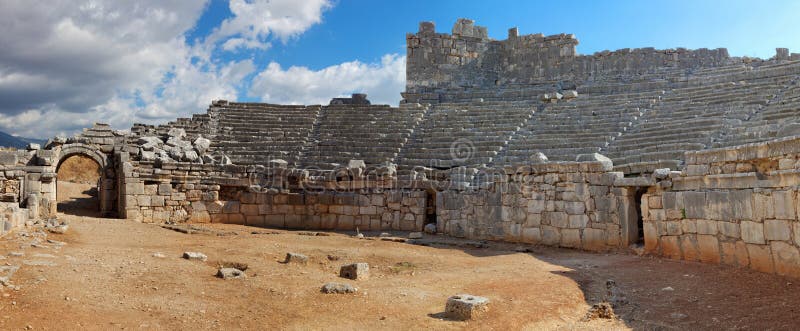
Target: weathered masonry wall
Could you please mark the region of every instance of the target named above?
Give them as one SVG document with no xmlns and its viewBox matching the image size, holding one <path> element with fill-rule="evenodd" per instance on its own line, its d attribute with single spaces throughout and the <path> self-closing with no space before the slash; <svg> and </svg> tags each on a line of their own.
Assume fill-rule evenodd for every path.
<svg viewBox="0 0 800 331">
<path fill-rule="evenodd" d="M 585 81 L 593 77 L 613 77 L 619 75 L 638 75 L 654 72 L 662 68 L 683 69 L 704 68 L 724 65 L 742 60 L 729 57 L 727 50 L 723 48 L 690 50 L 681 48 L 665 50 L 657 50 L 653 48 L 631 49 L 598 52 L 592 55 L 577 55 L 575 48 L 578 42 L 574 35 L 568 34 L 545 36 L 538 34 L 519 36 L 516 29 L 509 29 L 508 39 L 500 41 L 489 39 L 485 27 L 475 26 L 472 20 L 460 19 L 455 23 L 451 34 L 436 32 L 433 22 L 421 22 L 418 34 L 407 34 L 407 93 L 422 93 L 436 89 L 461 89 L 465 87 L 491 87 L 559 81 Z"/>
<path fill-rule="evenodd" d="M 229 223 L 271 227 L 299 229 L 346 230 L 391 230 L 418 231 L 422 229 L 425 219 L 425 192 L 420 190 L 391 190 L 391 191 L 355 193 L 349 192 L 310 192 L 288 193 L 263 193 L 241 192 L 238 200 L 220 201 L 213 202 L 214 210 L 219 212 L 211 214 L 211 222 Z"/>
<path fill-rule="evenodd" d="M 457 237 L 498 240 L 529 243 L 603 251 L 623 247 L 636 240 L 636 213 L 633 197 L 635 190 L 627 187 L 615 187 L 613 183 L 623 177 L 621 172 L 610 172 L 612 165 L 608 162 L 558 162 L 521 167 L 485 189 L 474 191 L 443 191 L 437 200 L 437 218 L 439 231 Z"/>
<path fill-rule="evenodd" d="M 763 143 L 744 145 L 738 147 L 691 152 L 686 153 L 687 167 L 680 175 L 671 179 L 672 186 L 664 188 L 654 187 L 643 197 L 641 209 L 644 216 L 645 250 L 651 253 L 679 259 L 736 265 L 771 273 L 800 277 L 800 217 L 798 213 L 800 178 L 800 136 Z"/>
<path fill-rule="evenodd" d="M 270 227 L 301 229 L 376 230 L 395 230 L 416 231 L 421 230 L 425 223 L 426 191 L 418 189 L 385 188 L 384 182 L 362 185 L 355 189 L 347 181 L 338 183 L 338 189 L 304 190 L 297 188 L 293 190 L 285 189 L 289 176 L 285 174 L 276 174 L 287 178 L 269 178 L 270 183 L 277 184 L 278 188 L 264 188 L 253 184 L 262 181 L 254 179 L 264 172 L 257 167 L 246 166 L 179 163 L 160 164 L 130 161 L 123 162 L 125 177 L 123 188 L 125 217 L 147 222 L 163 222 L 226 223 Z M 278 172 L 292 172 L 285 169 Z"/>
</svg>

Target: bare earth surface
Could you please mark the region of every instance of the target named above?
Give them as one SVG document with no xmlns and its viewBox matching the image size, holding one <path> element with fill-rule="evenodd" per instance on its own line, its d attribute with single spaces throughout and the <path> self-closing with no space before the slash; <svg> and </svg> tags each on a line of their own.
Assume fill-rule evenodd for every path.
<svg viewBox="0 0 800 331">
<path fill-rule="evenodd" d="M 0 298 L 0 330 L 135 329 L 195 330 L 200 329 L 279 329 L 296 330 L 319 329 L 363 330 L 382 329 L 474 329 L 497 330 L 540 329 L 655 329 L 674 330 L 719 329 L 762 330 L 796 328 L 800 304 L 800 281 L 735 268 L 627 255 L 609 255 L 529 246 L 530 252 L 518 252 L 519 246 L 456 240 L 431 235 L 425 239 L 443 243 L 426 246 L 375 239 L 358 239 L 343 233 L 314 237 L 301 232 L 253 228 L 230 225 L 204 225 L 212 231 L 189 234 L 131 221 L 60 215 L 71 224 L 67 234 L 42 234 L 28 228 L 0 239 L 1 264 L 20 266 Z M 444 320 L 442 314 L 447 297 L 464 292 L 490 298 L 490 312 L 479 320 L 464 322 Z M 340 265 L 355 262 L 370 263 L 371 279 L 352 281 L 337 277 Z M 248 263 L 247 279 L 223 280 L 215 277 L 218 262 Z M 610 300 L 619 319 L 584 319 L 592 303 Z M 321 294 L 320 287 L 330 281 L 349 283 L 358 288 L 357 294 Z M 288 251 L 306 254 L 311 258 L 307 266 L 280 263 Z M 184 251 L 201 251 L 209 256 L 207 263 L 179 258 Z M 609 279 L 617 286 L 606 286 Z"/>
</svg>

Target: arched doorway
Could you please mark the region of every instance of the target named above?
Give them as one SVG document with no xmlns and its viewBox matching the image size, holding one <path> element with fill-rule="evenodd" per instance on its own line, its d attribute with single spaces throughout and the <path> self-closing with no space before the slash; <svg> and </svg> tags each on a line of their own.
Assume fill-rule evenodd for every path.
<svg viewBox="0 0 800 331">
<path fill-rule="evenodd" d="M 102 174 L 103 170 L 100 164 L 95 160 L 88 156 L 80 154 L 74 154 L 63 158 L 56 168 L 56 191 L 57 211 L 62 213 L 83 216 L 90 216 L 97 217 L 102 216 L 100 198 Z"/>
</svg>

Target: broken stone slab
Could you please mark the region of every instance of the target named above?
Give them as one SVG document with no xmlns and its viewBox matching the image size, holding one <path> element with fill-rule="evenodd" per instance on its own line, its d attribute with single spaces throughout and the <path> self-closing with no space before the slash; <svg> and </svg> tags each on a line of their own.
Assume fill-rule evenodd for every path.
<svg viewBox="0 0 800 331">
<path fill-rule="evenodd" d="M 410 232 L 408 238 L 411 239 L 422 239 L 423 237 L 423 233 L 421 232 Z"/>
<path fill-rule="evenodd" d="M 308 263 L 308 258 L 306 255 L 295 253 L 290 253 L 292 252 L 288 253 L 287 252 L 284 262 L 285 264 L 293 263 L 305 265 Z"/>
<path fill-rule="evenodd" d="M 58 224 L 60 225 L 51 226 L 47 226 L 46 228 L 49 232 L 57 234 L 62 234 L 66 233 L 69 227 L 67 224 Z"/>
<path fill-rule="evenodd" d="M 246 275 L 244 271 L 234 268 L 220 268 L 218 271 L 216 276 L 223 279 L 227 280 L 232 279 L 239 279 L 246 278 Z"/>
<path fill-rule="evenodd" d="M 202 155 L 203 154 L 209 149 L 211 145 L 211 141 L 208 139 L 201 137 L 203 136 L 197 136 L 199 137 L 194 140 L 193 144 L 198 153 Z"/>
<path fill-rule="evenodd" d="M 27 147 L 27 150 L 37 150 L 41 149 L 41 145 L 37 143 L 29 143 Z"/>
<path fill-rule="evenodd" d="M 448 298 L 445 309 L 445 317 L 454 320 L 471 320 L 479 317 L 488 311 L 488 306 L 489 300 L 488 298 L 465 294 L 460 294 Z"/>
<path fill-rule="evenodd" d="M 172 128 L 168 131 L 167 135 L 170 137 L 173 137 L 182 138 L 186 137 L 186 133 L 184 129 L 180 128 Z"/>
<path fill-rule="evenodd" d="M 357 288 L 354 287 L 348 284 L 330 282 L 323 285 L 321 292 L 328 294 L 340 294 L 353 293 L 357 292 Z"/>
<path fill-rule="evenodd" d="M 204 254 L 199 252 L 184 252 L 182 256 L 185 259 L 190 260 L 194 260 L 207 261 L 208 256 Z"/>
<path fill-rule="evenodd" d="M 668 168 L 658 168 L 660 169 L 655 169 L 653 172 L 653 177 L 655 177 L 657 179 L 665 179 L 669 177 L 670 175 L 671 170 Z"/>
<path fill-rule="evenodd" d="M 597 153 L 592 153 L 590 154 L 579 154 L 576 158 L 576 162 L 599 162 L 603 164 L 603 168 L 609 171 L 613 170 L 613 163 L 611 159 L 601 154 Z"/>
<path fill-rule="evenodd" d="M 436 224 L 432 223 L 430 223 L 425 225 L 423 231 L 426 233 L 431 234 L 435 234 L 437 231 Z"/>
<path fill-rule="evenodd" d="M 369 278 L 369 267 L 368 263 L 352 263 L 354 264 L 345 265 L 341 266 L 340 271 L 340 277 L 355 280 L 364 280 Z"/>
<path fill-rule="evenodd" d="M 280 169 L 284 169 L 288 168 L 288 162 L 284 160 L 280 159 L 271 159 L 273 160 L 269 160 L 268 165 L 270 168 Z"/>
<path fill-rule="evenodd" d="M 563 92 L 563 99 L 573 99 L 578 97 L 578 92 L 574 90 L 568 90 Z"/>
<path fill-rule="evenodd" d="M 544 163 L 548 162 L 548 159 L 546 155 L 541 152 L 537 152 L 533 154 L 529 157 L 530 162 L 535 164 Z"/>
<path fill-rule="evenodd" d="M 200 161 L 200 158 L 196 151 L 191 150 L 193 151 L 188 151 L 184 152 L 183 159 L 184 161 L 191 162 L 196 162 Z"/>
</svg>

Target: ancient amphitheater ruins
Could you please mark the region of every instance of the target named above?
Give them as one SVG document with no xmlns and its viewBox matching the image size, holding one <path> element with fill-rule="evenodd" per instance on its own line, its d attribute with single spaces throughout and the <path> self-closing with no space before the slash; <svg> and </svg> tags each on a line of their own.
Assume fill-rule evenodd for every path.
<svg viewBox="0 0 800 331">
<path fill-rule="evenodd" d="M 105 216 L 148 222 L 228 223 L 290 229 L 428 231 L 455 237 L 557 246 L 593 251 L 621 251 L 638 246 L 644 253 L 678 259 L 743 266 L 770 273 L 800 277 L 800 224 L 798 186 L 800 182 L 800 55 L 779 47 L 771 59 L 730 57 L 726 49 L 623 49 L 586 55 L 576 54 L 577 38 L 572 35 L 522 35 L 510 28 L 507 40 L 494 40 L 470 20 L 460 19 L 448 34 L 436 32 L 433 23 L 422 22 L 418 32 L 407 35 L 407 85 L 400 105 L 373 105 L 362 94 L 333 99 L 329 105 L 282 105 L 214 100 L 205 112 L 158 126 L 137 124 L 123 132 L 99 123 L 73 138 L 52 138 L 45 146 L 1 152 L 4 233 L 56 214 L 57 171 L 62 161 L 75 154 L 91 157 L 102 169 L 99 187 L 100 208 Z"/>
</svg>

